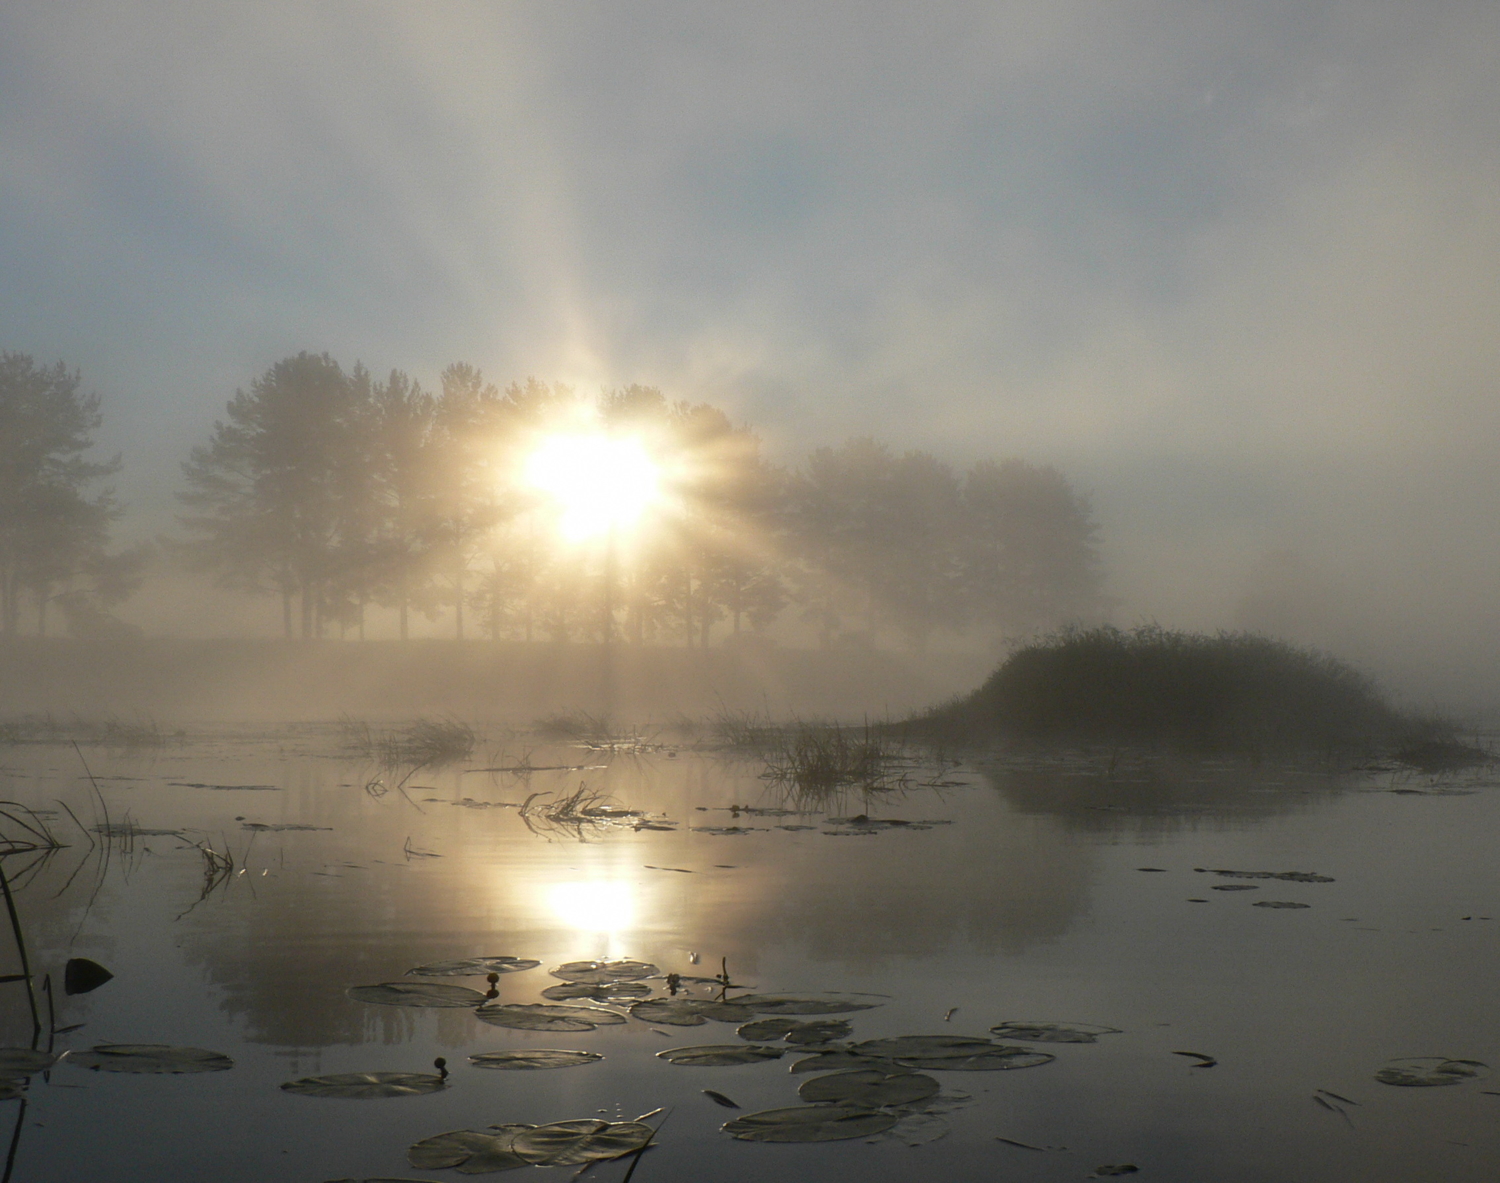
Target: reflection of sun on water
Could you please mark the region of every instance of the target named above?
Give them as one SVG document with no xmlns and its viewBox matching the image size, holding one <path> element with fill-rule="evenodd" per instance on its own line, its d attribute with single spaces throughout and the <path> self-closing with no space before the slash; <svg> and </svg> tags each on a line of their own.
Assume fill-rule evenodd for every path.
<svg viewBox="0 0 1500 1183">
<path fill-rule="evenodd" d="M 637 925 L 638 905 L 635 884 L 614 880 L 597 880 L 589 882 L 567 882 L 554 885 L 547 891 L 547 902 L 554 915 L 566 926 L 576 931 L 607 937 L 610 947 L 606 955 L 616 955 L 615 945 L 621 937 L 633 931 Z"/>
<path fill-rule="evenodd" d="M 661 483 L 658 467 L 639 440 L 596 434 L 560 434 L 545 437 L 533 451 L 525 466 L 526 482 L 549 498 L 557 509 L 559 531 L 569 541 L 579 541 L 608 532 L 612 528 L 631 528 L 660 497 Z"/>
</svg>

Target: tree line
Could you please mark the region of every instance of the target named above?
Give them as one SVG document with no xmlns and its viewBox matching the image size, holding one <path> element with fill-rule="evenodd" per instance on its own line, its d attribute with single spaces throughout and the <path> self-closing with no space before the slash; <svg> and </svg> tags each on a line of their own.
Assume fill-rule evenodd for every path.
<svg viewBox="0 0 1500 1183">
<path fill-rule="evenodd" d="M 1088 502 L 1056 469 L 1016 459 L 981 460 L 962 472 L 924 451 L 896 451 L 868 437 L 816 450 L 795 468 L 771 463 L 756 433 L 708 404 L 669 400 L 656 388 L 632 386 L 592 396 L 534 379 L 500 388 L 468 364 L 450 365 L 431 391 L 400 370 L 377 378 L 359 364 L 347 370 L 327 354 L 302 353 L 277 362 L 228 402 L 224 417 L 183 466 L 181 534 L 169 550 L 221 587 L 278 597 L 286 637 L 363 636 L 371 607 L 393 610 L 403 639 L 417 616 L 450 616 L 455 637 L 706 646 L 726 636 L 750 644 L 776 621 L 796 617 L 825 645 L 894 643 L 919 649 L 944 632 L 1010 635 L 1098 614 L 1102 580 L 1097 528 Z M 526 466 L 542 440 L 581 426 L 610 438 L 637 440 L 659 471 L 663 494 L 638 527 L 578 541 L 562 538 Z M 28 381 L 50 389 L 53 435 L 32 426 L 32 452 L 53 456 L 53 469 L 0 485 L 4 505 L 22 507 L 27 483 L 72 488 L 72 513 L 93 523 L 96 556 L 118 508 L 107 491 L 88 499 L 81 490 L 113 473 L 118 462 L 90 465 L 79 458 L 98 423 L 97 400 L 78 395 L 78 377 L 9 354 L 0 374 L 1 465 L 11 465 L 13 408 Z M 20 595 L 38 595 L 43 564 L 11 555 L 51 552 L 55 587 L 82 579 L 84 550 L 43 513 L 28 528 L 30 552 L 0 537 L 6 632 Z"/>
</svg>

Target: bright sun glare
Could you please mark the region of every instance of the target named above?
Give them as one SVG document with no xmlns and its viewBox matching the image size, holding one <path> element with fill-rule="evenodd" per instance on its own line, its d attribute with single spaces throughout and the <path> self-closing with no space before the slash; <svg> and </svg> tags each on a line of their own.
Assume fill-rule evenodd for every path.
<svg viewBox="0 0 1500 1183">
<path fill-rule="evenodd" d="M 544 437 L 529 457 L 525 470 L 527 482 L 554 502 L 559 516 L 558 529 L 565 538 L 575 542 L 602 534 L 613 528 L 627 528 L 635 524 L 660 495 L 660 471 L 639 440 L 596 434 L 561 434 Z"/>
<path fill-rule="evenodd" d="M 634 886 L 628 882 L 571 882 L 556 884 L 548 892 L 548 902 L 557 919 L 567 926 L 580 932 L 615 936 L 632 928 L 636 924 L 637 910 Z"/>
</svg>

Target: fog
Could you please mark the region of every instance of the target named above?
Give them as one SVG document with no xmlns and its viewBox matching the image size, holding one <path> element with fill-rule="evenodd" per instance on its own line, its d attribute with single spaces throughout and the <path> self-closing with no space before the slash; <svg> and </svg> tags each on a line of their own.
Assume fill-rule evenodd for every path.
<svg viewBox="0 0 1500 1183">
<path fill-rule="evenodd" d="M 1415 703 L 1495 713 L 1500 490 L 1495 464 L 1500 177 L 1493 58 L 1500 18 L 1493 4 L 1095 4 L 787 5 L 721 12 L 666 2 L 625 7 L 461 4 L 53 5 L 23 0 L 0 13 L 1 347 L 77 367 L 101 399 L 100 453 L 121 452 L 122 542 L 170 533 L 188 451 L 208 438 L 229 399 L 279 359 L 305 349 L 435 382 L 445 364 L 467 360 L 501 384 L 531 376 L 597 390 L 639 383 L 721 408 L 759 433 L 777 463 L 865 434 L 963 466 L 991 456 L 1056 466 L 1093 501 L 1114 621 L 1190 628 L 1253 627 L 1323 646 L 1369 667 Z M 155 635 L 276 635 L 279 608 L 161 569 L 119 614 Z"/>
</svg>

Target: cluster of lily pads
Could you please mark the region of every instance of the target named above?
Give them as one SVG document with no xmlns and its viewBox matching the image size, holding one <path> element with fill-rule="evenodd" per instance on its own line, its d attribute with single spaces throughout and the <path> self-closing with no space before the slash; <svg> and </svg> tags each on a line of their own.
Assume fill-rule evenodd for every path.
<svg viewBox="0 0 1500 1183">
<path fill-rule="evenodd" d="M 20 1048 L 0 1048 L 0 1101 L 21 1096 L 22 1088 L 31 1075 L 48 1070 L 60 1063 L 96 1071 L 137 1074 L 176 1074 L 221 1071 L 234 1067 L 232 1059 L 225 1055 L 199 1048 L 154 1044 L 102 1044 L 89 1049 L 56 1054 L 40 1050 Z"/>
<path fill-rule="evenodd" d="M 425 1008 L 466 1008 L 487 1024 L 517 1030 L 579 1033 L 636 1019 L 656 1027 L 699 1027 L 711 1021 L 735 1024 L 739 1042 L 673 1047 L 656 1054 L 665 1063 L 688 1068 L 729 1067 L 797 1056 L 789 1072 L 809 1076 L 797 1089 L 798 1104 L 743 1114 L 723 1123 L 722 1132 L 738 1141 L 804 1143 L 891 1136 L 915 1145 L 947 1134 L 942 1114 L 969 1102 L 968 1094 L 947 1092 L 932 1073 L 1016 1070 L 1043 1066 L 1056 1058 L 1036 1045 L 1095 1043 L 1118 1029 L 1079 1023 L 1008 1021 L 992 1026 L 987 1035 L 906 1035 L 853 1041 L 850 1015 L 882 1005 L 885 996 L 837 992 L 732 994 L 728 971 L 713 979 L 665 973 L 650 963 L 630 959 L 568 962 L 548 972 L 560 982 L 541 991 L 546 1003 L 499 1002 L 498 976 L 538 968 L 534 959 L 498 955 L 432 963 L 409 970 L 403 980 L 350 987 L 346 995 L 359 1002 Z M 511 1123 L 439 1133 L 409 1146 L 408 1161 L 416 1169 L 452 1168 L 466 1175 L 536 1166 L 578 1166 L 644 1152 L 657 1134 L 645 1115 L 632 1121 L 576 1119 L 537 1125 Z M 18 1096 L 28 1077 L 62 1062 L 97 1071 L 158 1074 L 219 1071 L 234 1067 L 230 1057 L 204 1049 L 153 1044 L 107 1044 L 59 1055 L 26 1049 L 0 1049 L 0 1100 Z M 306 1077 L 280 1086 L 292 1095 L 360 1099 L 426 1095 L 448 1087 L 447 1063 L 439 1058 L 436 1072 L 355 1072 Z M 1374 1075 L 1383 1084 L 1411 1087 L 1456 1085 L 1488 1074 L 1480 1061 L 1429 1057 L 1391 1061 Z M 519 1071 L 581 1067 L 604 1059 L 600 1053 L 570 1049 L 525 1049 L 476 1053 L 468 1061 L 479 1069 Z M 485 992 L 435 979 L 484 975 L 491 988 Z M 715 1103 L 738 1110 L 738 1104 L 721 1092 L 703 1090 Z M 647 979 L 665 979 L 670 993 L 656 998 Z M 696 985 L 712 985 L 713 997 L 695 997 L 688 993 Z"/>
</svg>

